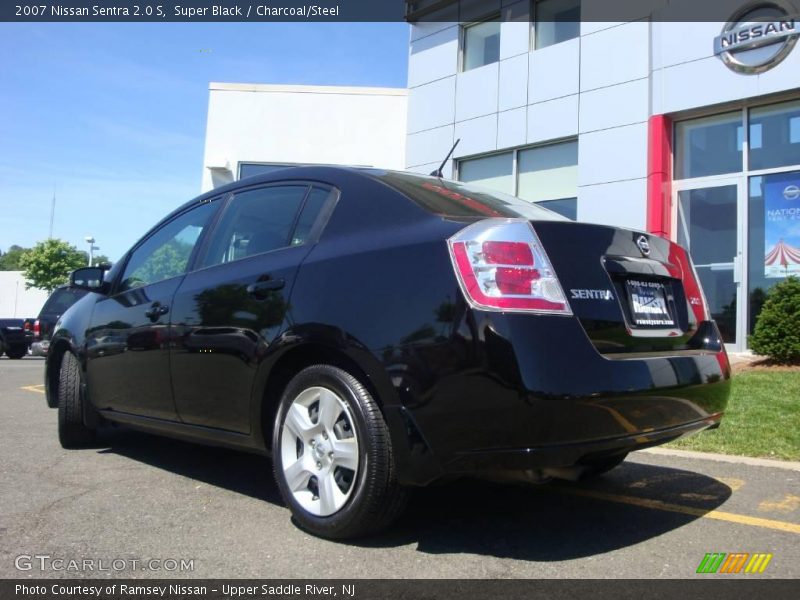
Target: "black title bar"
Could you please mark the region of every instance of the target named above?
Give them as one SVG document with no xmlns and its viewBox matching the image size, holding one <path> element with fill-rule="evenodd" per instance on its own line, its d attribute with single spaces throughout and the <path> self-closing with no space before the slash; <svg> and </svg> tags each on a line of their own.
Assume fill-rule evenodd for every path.
<svg viewBox="0 0 800 600">
<path fill-rule="evenodd" d="M 507 21 L 536 21 L 536 13 L 534 0 L 195 0 L 4 0 L 0 5 L 0 21 L 9 22 L 322 22 L 464 22 L 487 19 Z M 571 18 L 579 13 L 581 22 L 623 22 L 641 20 L 685 22 L 712 21 L 725 22 L 744 5 L 751 4 L 753 0 L 579 0 L 574 11 L 565 13 Z M 800 14 L 800 0 L 764 0 L 761 4 L 781 4 L 792 15 Z"/>
</svg>

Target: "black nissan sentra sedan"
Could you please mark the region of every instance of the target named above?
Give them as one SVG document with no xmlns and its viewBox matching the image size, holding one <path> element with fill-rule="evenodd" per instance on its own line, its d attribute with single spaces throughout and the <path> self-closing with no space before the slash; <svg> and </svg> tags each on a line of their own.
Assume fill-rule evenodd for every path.
<svg viewBox="0 0 800 600">
<path fill-rule="evenodd" d="M 627 453 L 718 425 L 728 397 L 730 372 L 727 356 L 686 250 L 668 240 L 628 229 L 574 222 L 522 200 L 461 183 L 400 172 L 330 167 L 298 167 L 246 179 L 210 192 L 176 210 L 147 233 L 110 271 L 88 267 L 73 272 L 71 286 L 90 291 L 61 317 L 53 336 L 46 366 L 47 403 L 58 410 L 58 434 L 65 449 L 92 444 L 96 429 L 109 422 L 193 441 L 271 455 L 278 487 L 299 525 L 318 535 L 341 539 L 376 531 L 401 513 L 409 488 L 464 475 L 545 481 L 553 477 L 579 479 L 605 472 L 622 462 Z"/>
</svg>

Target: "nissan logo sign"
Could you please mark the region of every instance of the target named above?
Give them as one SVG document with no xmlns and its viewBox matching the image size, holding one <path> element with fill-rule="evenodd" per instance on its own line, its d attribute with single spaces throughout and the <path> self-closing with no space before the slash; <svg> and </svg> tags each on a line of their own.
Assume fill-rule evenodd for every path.
<svg viewBox="0 0 800 600">
<path fill-rule="evenodd" d="M 777 65 L 790 53 L 797 41 L 800 30 L 797 11 L 791 0 L 768 0 L 748 3 L 735 13 L 725 25 L 720 35 L 714 39 L 714 53 L 731 69 L 739 73 L 754 74 L 763 72 Z"/>
</svg>

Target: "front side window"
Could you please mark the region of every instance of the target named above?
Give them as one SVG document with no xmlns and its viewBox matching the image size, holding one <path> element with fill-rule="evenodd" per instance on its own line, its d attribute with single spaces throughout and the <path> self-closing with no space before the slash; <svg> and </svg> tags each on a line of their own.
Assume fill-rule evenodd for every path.
<svg viewBox="0 0 800 600">
<path fill-rule="evenodd" d="M 499 61 L 500 51 L 500 37 L 501 25 L 499 21 L 491 20 L 469 25 L 464 28 L 463 41 L 463 57 L 462 70 L 467 71 L 475 68 L 494 63 Z"/>
<path fill-rule="evenodd" d="M 143 242 L 131 255 L 126 265 L 122 278 L 121 291 L 144 286 L 184 274 L 194 247 L 217 208 L 217 202 L 210 202 L 186 211 L 163 226 Z"/>
<path fill-rule="evenodd" d="M 534 8 L 535 34 L 535 48 L 539 49 L 578 37 L 580 33 L 581 11 L 581 0 L 535 0 Z"/>
<path fill-rule="evenodd" d="M 202 264 L 205 267 L 237 260 L 283 248 L 293 245 L 292 235 L 298 215 L 309 190 L 309 185 L 279 185 L 252 189 L 237 193 L 231 201 L 215 230 Z"/>
</svg>

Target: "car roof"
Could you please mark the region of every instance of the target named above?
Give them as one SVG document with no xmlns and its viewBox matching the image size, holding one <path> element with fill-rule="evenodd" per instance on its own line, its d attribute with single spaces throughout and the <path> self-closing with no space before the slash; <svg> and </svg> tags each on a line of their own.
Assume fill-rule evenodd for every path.
<svg viewBox="0 0 800 600">
<path fill-rule="evenodd" d="M 301 165 L 299 166 L 290 166 L 265 173 L 243 178 L 213 189 L 194 199 L 190 202 L 208 199 L 252 185 L 275 182 L 289 179 L 306 180 L 327 179 L 345 174 L 367 177 L 373 179 L 375 175 L 387 172 L 386 170 L 367 167 L 332 165 Z"/>
</svg>

